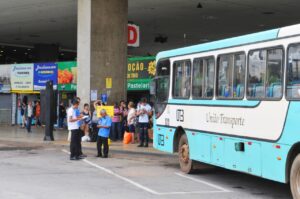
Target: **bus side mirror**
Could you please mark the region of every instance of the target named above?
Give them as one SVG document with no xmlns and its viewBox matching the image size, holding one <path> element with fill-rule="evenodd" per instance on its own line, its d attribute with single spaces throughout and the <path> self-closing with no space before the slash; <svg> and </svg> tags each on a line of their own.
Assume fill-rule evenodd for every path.
<svg viewBox="0 0 300 199">
<path fill-rule="evenodd" d="M 150 95 L 155 95 L 156 93 L 156 83 L 155 79 L 153 79 L 150 84 Z"/>
</svg>

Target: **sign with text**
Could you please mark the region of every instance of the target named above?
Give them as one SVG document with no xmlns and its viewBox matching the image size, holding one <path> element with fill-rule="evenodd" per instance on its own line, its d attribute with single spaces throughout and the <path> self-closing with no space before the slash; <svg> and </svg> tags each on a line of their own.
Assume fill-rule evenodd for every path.
<svg viewBox="0 0 300 199">
<path fill-rule="evenodd" d="M 132 24 L 128 24 L 128 46 L 133 47 L 139 47 L 140 45 L 140 33 L 139 26 Z"/>
<path fill-rule="evenodd" d="M 155 57 L 137 57 L 135 58 L 130 58 L 128 59 L 127 74 L 127 79 L 147 79 L 152 78 L 156 75 Z"/>
<path fill-rule="evenodd" d="M 53 88 L 56 89 L 57 89 L 57 64 L 55 63 L 35 63 L 34 66 L 34 90 L 42 90 L 46 88 L 46 82 L 51 81 L 53 81 Z"/>
<path fill-rule="evenodd" d="M 33 91 L 33 71 L 34 65 L 32 64 L 15 64 L 17 65 L 12 65 L 11 70 L 11 88 L 13 92 L 24 92 Z"/>
<path fill-rule="evenodd" d="M 127 90 L 130 91 L 137 91 L 148 90 L 150 89 L 150 85 L 151 79 L 133 79 L 131 80 L 127 80 Z"/>
<path fill-rule="evenodd" d="M 11 66 L 12 65 L 1 65 L 0 68 L 0 93 L 9 93 L 11 88 L 10 80 Z"/>
<path fill-rule="evenodd" d="M 128 58 L 127 74 L 127 90 L 132 91 L 137 91 L 148 90 L 150 89 L 150 85 L 151 79 L 155 76 L 156 72 L 155 57 L 136 57 L 132 58 Z"/>
</svg>

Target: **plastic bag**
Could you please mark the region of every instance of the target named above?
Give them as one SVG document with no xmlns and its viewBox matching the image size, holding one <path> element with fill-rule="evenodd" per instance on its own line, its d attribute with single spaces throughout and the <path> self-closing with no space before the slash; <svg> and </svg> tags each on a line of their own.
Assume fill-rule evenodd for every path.
<svg viewBox="0 0 300 199">
<path fill-rule="evenodd" d="M 125 144 L 129 144 L 131 142 L 132 138 L 132 133 L 126 132 L 124 134 L 123 143 Z"/>
</svg>

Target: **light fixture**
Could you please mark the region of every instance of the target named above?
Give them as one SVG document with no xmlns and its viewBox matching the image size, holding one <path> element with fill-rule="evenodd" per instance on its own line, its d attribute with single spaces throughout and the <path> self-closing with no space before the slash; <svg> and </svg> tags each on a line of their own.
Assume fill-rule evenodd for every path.
<svg viewBox="0 0 300 199">
<path fill-rule="evenodd" d="M 197 6 L 197 8 L 203 8 L 202 4 L 199 2 Z"/>
<path fill-rule="evenodd" d="M 13 51 L 16 52 L 18 50 L 14 49 Z"/>
<path fill-rule="evenodd" d="M 28 48 L 27 50 L 30 51 L 32 49 Z"/>
<path fill-rule="evenodd" d="M 262 12 L 262 14 L 267 15 L 273 15 L 275 13 L 271 11 L 264 11 L 266 12 Z"/>
<path fill-rule="evenodd" d="M 158 35 L 154 38 L 154 42 L 157 43 L 166 43 L 168 41 L 168 37 L 160 34 Z"/>
</svg>

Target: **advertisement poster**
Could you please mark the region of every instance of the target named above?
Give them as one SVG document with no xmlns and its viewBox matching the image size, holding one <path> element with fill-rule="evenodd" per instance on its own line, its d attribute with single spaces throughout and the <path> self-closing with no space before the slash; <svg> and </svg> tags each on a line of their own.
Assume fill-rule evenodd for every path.
<svg viewBox="0 0 300 199">
<path fill-rule="evenodd" d="M 77 87 L 77 62 L 58 62 L 58 90 L 63 91 L 61 90 L 68 91 L 76 91 Z"/>
<path fill-rule="evenodd" d="M 9 93 L 11 89 L 10 81 L 11 65 L 0 65 L 0 93 Z"/>
<path fill-rule="evenodd" d="M 12 92 L 32 92 L 33 90 L 33 71 L 34 65 L 32 64 L 15 64 L 17 65 L 12 65 L 11 70 L 11 88 Z"/>
<path fill-rule="evenodd" d="M 46 88 L 46 82 L 49 81 L 53 81 L 53 88 L 56 89 L 57 89 L 57 64 L 55 63 L 35 63 L 34 66 L 34 90 L 42 90 Z"/>
</svg>

